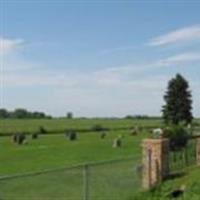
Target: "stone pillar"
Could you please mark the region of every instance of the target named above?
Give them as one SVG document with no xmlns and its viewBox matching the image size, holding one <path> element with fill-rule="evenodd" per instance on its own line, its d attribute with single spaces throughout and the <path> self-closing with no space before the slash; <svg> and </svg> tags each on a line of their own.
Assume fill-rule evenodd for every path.
<svg viewBox="0 0 200 200">
<path fill-rule="evenodd" d="M 143 176 L 142 185 L 144 189 L 150 189 L 159 184 L 169 173 L 169 140 L 167 139 L 162 138 L 160 139 L 145 139 L 143 142 Z"/>
<path fill-rule="evenodd" d="M 196 153 L 197 165 L 200 166 L 200 138 L 197 138 L 196 141 Z"/>
</svg>

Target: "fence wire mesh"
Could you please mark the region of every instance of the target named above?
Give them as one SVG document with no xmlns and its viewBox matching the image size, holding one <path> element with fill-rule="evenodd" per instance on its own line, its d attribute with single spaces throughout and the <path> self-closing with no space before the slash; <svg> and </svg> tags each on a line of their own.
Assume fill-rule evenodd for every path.
<svg viewBox="0 0 200 200">
<path fill-rule="evenodd" d="M 141 186 L 140 179 L 141 181 L 140 168 L 134 157 L 130 159 L 125 159 L 121 160 L 109 161 L 102 163 L 96 163 L 76 166 L 71 168 L 61 169 L 50 171 L 45 171 L 37 173 L 24 174 L 20 175 L 0 178 L 0 200 L 116 200 L 121 199 L 119 200 L 127 199 L 131 197 L 140 190 Z"/>
<path fill-rule="evenodd" d="M 196 139 L 191 139 L 190 141 L 189 139 L 187 146 L 177 151 L 170 151 L 169 158 L 170 173 L 171 172 L 179 171 L 184 169 L 184 168 L 188 166 L 195 165 L 196 163 Z"/>
</svg>

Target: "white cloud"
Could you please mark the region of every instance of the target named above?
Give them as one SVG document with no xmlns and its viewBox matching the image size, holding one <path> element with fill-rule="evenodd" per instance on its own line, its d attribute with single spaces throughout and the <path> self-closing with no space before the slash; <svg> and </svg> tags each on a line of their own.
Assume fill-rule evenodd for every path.
<svg viewBox="0 0 200 200">
<path fill-rule="evenodd" d="M 170 44 L 179 42 L 192 41 L 196 40 L 200 40 L 200 25 L 195 25 L 193 26 L 187 27 L 170 32 L 164 35 L 160 36 L 157 37 L 152 39 L 148 44 L 148 45 L 153 46 L 158 46 Z"/>
<path fill-rule="evenodd" d="M 160 106 L 158 106 L 162 104 L 162 97 L 161 93 L 164 93 L 165 86 L 168 79 L 164 76 L 145 76 L 145 77 L 138 79 L 129 80 L 117 82 L 116 84 L 113 83 L 108 85 L 106 84 L 99 84 L 100 77 L 96 82 L 91 82 L 86 85 L 80 84 L 75 87 L 61 88 L 57 88 L 52 96 L 54 104 L 50 107 L 59 109 L 56 112 L 62 113 L 63 107 L 65 107 L 73 111 L 79 115 L 96 116 L 124 116 L 127 114 L 140 114 L 144 113 L 155 114 L 159 114 L 160 110 Z M 88 79 L 89 78 L 92 74 L 88 75 Z"/>
<path fill-rule="evenodd" d="M 162 66 L 169 66 L 179 64 L 185 64 L 191 62 L 200 62 L 200 52 L 190 52 L 186 53 L 180 54 L 177 55 L 166 58 L 165 58 L 161 60 L 157 63 L 158 67 L 159 65 Z"/>
<path fill-rule="evenodd" d="M 157 74 L 146 74 L 141 76 L 137 74 L 133 66 L 132 67 L 134 73 L 130 72 L 132 66 L 129 66 L 129 69 L 125 68 L 130 73 L 122 73 L 123 66 L 119 70 L 107 69 L 98 71 L 82 72 L 75 73 L 64 71 L 47 71 L 26 71 L 23 73 L 17 73 L 12 71 L 5 73 L 4 84 L 8 94 L 9 87 L 16 88 L 16 91 L 21 91 L 19 89 L 25 88 L 32 92 L 29 94 L 28 99 L 23 97 L 28 95 L 26 94 L 13 96 L 3 96 L 7 106 L 12 105 L 12 107 L 19 105 L 35 109 L 39 107 L 48 111 L 55 115 L 59 115 L 64 114 L 63 108 L 71 110 L 78 115 L 86 116 L 123 116 L 127 114 L 159 114 L 161 106 L 163 103 L 162 97 L 166 88 L 168 80 L 172 77 L 170 74 L 163 75 Z M 195 91 L 199 90 L 199 82 L 195 83 L 195 90 L 192 82 L 192 87 Z M 199 106 L 197 103 L 197 94 L 195 94 L 195 111 Z M 13 104 L 13 98 L 15 98 L 15 103 Z M 38 91 L 34 89 L 30 88 L 38 88 Z"/>
<path fill-rule="evenodd" d="M 39 86 L 52 87 L 64 87 L 68 88 L 70 87 L 77 88 L 81 87 L 82 88 L 113 88 L 120 87 L 124 85 L 130 85 L 136 88 L 135 84 L 143 82 L 143 88 L 151 88 L 151 84 L 149 85 L 147 81 L 142 80 L 141 75 L 145 74 L 146 70 L 153 70 L 164 67 L 168 67 L 173 66 L 179 64 L 184 64 L 195 61 L 200 62 L 200 52 L 187 52 L 189 53 L 180 54 L 169 57 L 156 61 L 149 63 L 137 65 L 132 65 L 117 67 L 113 67 L 95 71 L 85 72 L 60 71 L 50 70 L 38 70 L 38 67 L 30 68 L 35 65 L 28 64 L 14 70 L 4 70 L 4 74 L 3 78 L 5 86 L 10 87 L 28 87 L 32 86 L 35 87 Z M 5 62 L 5 68 L 9 67 Z M 139 80 L 137 81 L 132 81 L 132 79 Z M 150 82 L 152 83 L 153 78 Z M 12 69 L 12 65 L 10 68 Z M 29 68 L 25 66 L 29 66 Z M 158 84 L 154 84 L 155 86 Z"/>
<path fill-rule="evenodd" d="M 21 53 L 15 57 L 11 56 L 12 60 L 8 59 L 4 59 L 3 68 L 3 75 L 1 73 L 2 85 L 6 95 L 3 96 L 6 107 L 16 107 L 16 105 L 24 106 L 31 109 L 43 108 L 48 112 L 58 115 L 63 114 L 65 108 L 73 111 L 79 115 L 96 116 L 109 116 L 113 115 L 117 116 L 129 114 L 159 114 L 161 106 L 163 102 L 162 96 L 166 87 L 168 80 L 172 77 L 168 74 L 163 76 L 159 73 L 153 74 L 153 70 L 167 66 L 172 66 L 173 64 L 191 62 L 200 60 L 200 52 L 190 52 L 182 54 L 176 55 L 147 63 L 108 68 L 100 70 L 76 72 L 68 70 L 62 70 L 52 69 L 42 70 L 42 67 L 36 63 L 25 59 Z M 22 45 L 23 41 L 16 40 L 8 49 L 4 43 L 4 47 L 9 55 L 13 55 L 16 49 Z M 199 104 L 195 104 L 195 108 L 198 108 Z"/>
<path fill-rule="evenodd" d="M 15 50 L 17 48 L 23 45 L 24 41 L 25 40 L 19 39 L 11 39 L 0 37 L 0 55 L 3 55 L 8 54 Z"/>
<path fill-rule="evenodd" d="M 186 52 L 188 53 L 179 54 L 158 60 L 153 61 L 149 63 L 129 65 L 125 66 L 116 67 L 112 67 L 100 70 L 85 72 L 62 71 L 52 70 L 44 70 L 40 69 L 36 64 L 32 64 L 29 62 L 20 62 L 18 61 L 14 63 L 12 62 L 4 62 L 3 81 L 4 85 L 8 87 L 28 87 L 32 86 L 35 87 L 39 86 L 52 87 L 65 87 L 67 88 L 72 87 L 76 88 L 80 87 L 84 88 L 107 88 L 118 87 L 125 84 L 135 84 L 130 80 L 134 79 L 138 80 L 144 74 L 148 71 L 153 70 L 164 67 L 168 67 L 173 66 L 179 64 L 184 64 L 192 62 L 200 62 L 200 52 Z M 152 87 L 145 81 L 146 88 Z"/>
</svg>

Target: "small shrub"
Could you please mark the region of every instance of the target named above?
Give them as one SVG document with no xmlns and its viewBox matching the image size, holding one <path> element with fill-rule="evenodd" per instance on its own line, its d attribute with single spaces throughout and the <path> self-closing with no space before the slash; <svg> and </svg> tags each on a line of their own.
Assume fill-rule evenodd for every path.
<svg viewBox="0 0 200 200">
<path fill-rule="evenodd" d="M 47 133 L 47 130 L 42 126 L 39 127 L 39 132 L 38 130 L 39 134 L 43 134 Z"/>
<path fill-rule="evenodd" d="M 39 135 L 37 132 L 36 132 L 32 134 L 32 139 L 37 139 Z"/>
<path fill-rule="evenodd" d="M 77 140 L 77 133 L 73 130 L 66 130 L 66 133 L 65 134 L 67 138 L 71 141 Z"/>
<path fill-rule="evenodd" d="M 93 131 L 97 131 L 98 132 L 106 130 L 105 129 L 102 125 L 98 124 L 94 125 L 91 129 Z"/>
<path fill-rule="evenodd" d="M 189 133 L 187 132 L 185 128 L 179 125 L 173 125 L 175 126 L 168 127 L 164 129 L 164 137 L 166 137 L 170 139 L 170 150 L 175 151 L 179 150 L 185 147 L 186 147 L 189 137 Z"/>
</svg>

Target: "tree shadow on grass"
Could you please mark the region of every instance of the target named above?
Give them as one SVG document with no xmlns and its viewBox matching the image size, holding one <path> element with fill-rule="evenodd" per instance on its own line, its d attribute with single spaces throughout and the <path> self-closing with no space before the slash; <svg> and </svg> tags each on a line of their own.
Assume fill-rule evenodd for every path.
<svg viewBox="0 0 200 200">
<path fill-rule="evenodd" d="M 173 180 L 177 178 L 180 178 L 186 175 L 188 173 L 184 172 L 174 172 L 176 173 L 172 173 L 168 175 L 165 179 L 166 180 Z"/>
</svg>

